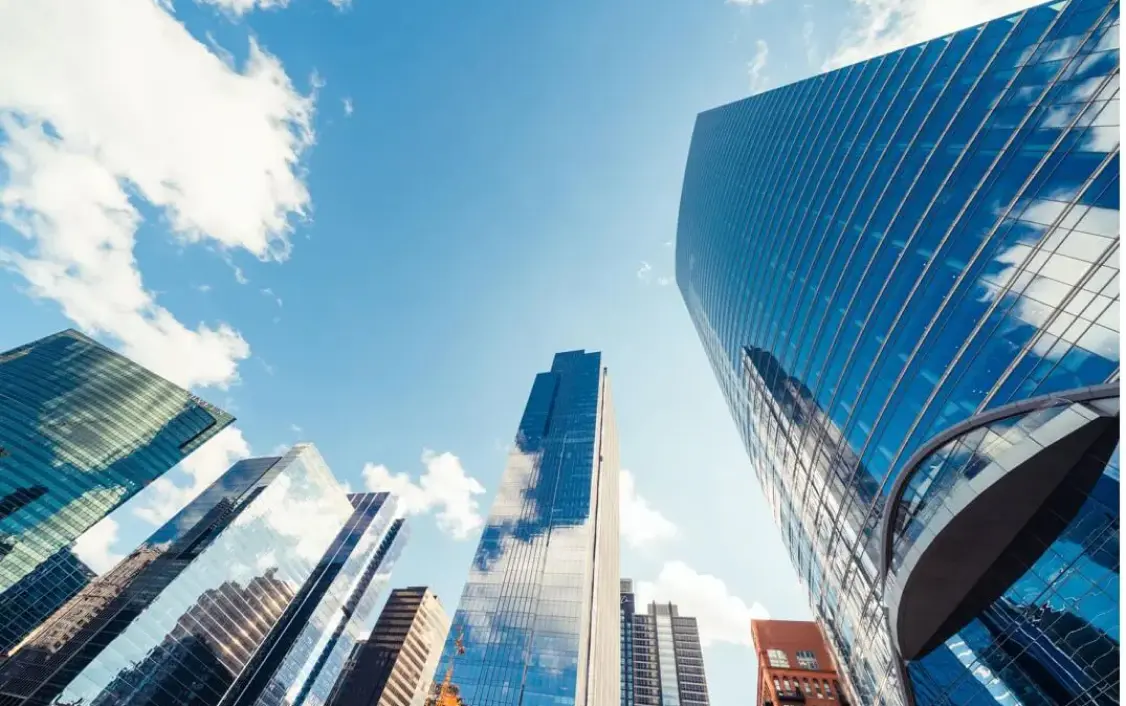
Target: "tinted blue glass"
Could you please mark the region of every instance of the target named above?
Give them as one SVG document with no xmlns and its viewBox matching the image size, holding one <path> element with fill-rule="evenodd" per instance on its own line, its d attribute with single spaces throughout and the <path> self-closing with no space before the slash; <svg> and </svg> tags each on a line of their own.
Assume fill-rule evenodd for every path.
<svg viewBox="0 0 1126 706">
<path fill-rule="evenodd" d="M 1106 382 L 1118 371 L 1118 199 L 1118 90 L 1117 3 L 1098 0 L 1045 5 L 703 113 L 697 120 L 685 174 L 677 238 L 677 281 L 803 585 L 808 588 L 850 685 L 860 703 L 903 703 L 905 686 L 881 614 L 880 527 L 887 491 L 912 453 L 940 431 L 979 412 L 1014 400 Z M 1004 703 L 998 690 L 964 682 L 955 688 L 927 687 L 938 703 Z M 936 658 L 951 677 L 970 668 L 950 654 Z"/>
<path fill-rule="evenodd" d="M 536 376 L 491 513 L 482 534 L 440 664 L 455 663 L 452 684 L 466 702 L 476 706 L 616 703 L 620 700 L 620 648 L 618 618 L 617 440 L 608 380 L 599 354 L 576 351 L 556 354 L 551 371 Z"/>
<path fill-rule="evenodd" d="M 0 597 L 124 501 L 171 468 L 233 420 L 231 416 L 77 332 L 68 330 L 0 354 Z M 19 628 L 8 624 L 9 612 L 0 612 L 0 634 L 16 633 Z"/>
</svg>

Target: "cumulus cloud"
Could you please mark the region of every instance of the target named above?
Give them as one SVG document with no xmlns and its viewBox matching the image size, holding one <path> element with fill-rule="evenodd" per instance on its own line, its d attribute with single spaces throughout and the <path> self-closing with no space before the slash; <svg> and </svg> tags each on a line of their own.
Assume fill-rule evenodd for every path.
<svg viewBox="0 0 1126 706">
<path fill-rule="evenodd" d="M 923 41 L 931 39 L 1039 4 L 1041 0 L 852 0 L 855 21 L 845 40 L 828 60 L 823 68 L 827 70 L 855 63 Z"/>
<path fill-rule="evenodd" d="M 649 282 L 652 277 L 652 266 L 646 261 L 641 261 L 640 266 L 635 275 L 643 282 Z"/>
<path fill-rule="evenodd" d="M 312 140 L 313 98 L 297 93 L 279 61 L 252 42 L 241 72 L 189 33 L 171 14 L 168 5 L 150 0 L 113 0 L 77 4 L 59 0 L 0 5 L 0 42 L 10 60 L 0 63 L 0 174 L 0 218 L 26 239 L 25 248 L 0 247 L 0 263 L 24 277 L 30 295 L 55 301 L 81 330 L 117 339 L 125 354 L 183 386 L 224 386 L 237 379 L 237 364 L 251 352 L 243 337 L 227 324 L 184 325 L 144 285 L 134 255 L 134 240 L 142 217 L 133 202 L 140 199 L 159 210 L 173 233 L 184 243 L 212 241 L 223 250 L 245 249 L 260 259 L 284 259 L 289 251 L 290 219 L 305 214 L 310 199 L 297 164 Z"/>
<path fill-rule="evenodd" d="M 117 541 L 119 534 L 119 524 L 111 517 L 106 517 L 92 526 L 73 543 L 72 548 L 73 553 L 99 575 L 104 574 L 115 566 L 125 556 L 112 550 Z"/>
<path fill-rule="evenodd" d="M 353 102 L 351 98 L 344 98 L 342 102 L 343 102 L 343 109 L 345 116 L 350 116 L 353 114 L 354 110 Z"/>
<path fill-rule="evenodd" d="M 170 474 L 159 477 L 135 497 L 133 513 L 154 525 L 161 525 L 209 486 L 237 461 L 250 456 L 250 448 L 239 429 L 229 425 L 203 445 L 177 466 L 189 476 L 190 482 L 186 485 L 178 485 L 169 479 Z"/>
<path fill-rule="evenodd" d="M 756 94 L 766 90 L 769 86 L 769 80 L 765 73 L 769 52 L 768 44 L 763 40 L 760 39 L 756 41 L 756 48 L 755 53 L 751 61 L 748 65 L 748 72 L 750 83 L 750 90 L 752 94 Z"/>
<path fill-rule="evenodd" d="M 620 473 L 619 489 L 620 503 L 620 533 L 623 540 L 632 547 L 648 546 L 673 537 L 677 534 L 677 527 L 661 513 L 650 506 L 649 502 L 637 493 L 634 475 L 628 470 L 622 469 Z"/>
<path fill-rule="evenodd" d="M 423 451 L 421 460 L 427 468 L 416 484 L 407 473 L 393 474 L 386 466 L 367 463 L 362 472 L 366 488 L 370 491 L 389 491 L 399 496 L 399 513 L 405 515 L 436 513 L 437 523 L 440 529 L 456 539 L 462 540 L 484 525 L 476 496 L 485 493 L 484 487 L 464 470 L 458 457 L 448 452 L 439 454 L 428 449 Z"/>
<path fill-rule="evenodd" d="M 664 564 L 655 582 L 643 581 L 639 582 L 636 589 L 638 600 L 643 606 L 652 601 L 675 603 L 683 614 L 696 617 L 702 646 L 722 642 L 743 645 L 751 645 L 750 619 L 769 619 L 769 612 L 758 602 L 749 605 L 742 599 L 730 593 L 724 581 L 713 575 L 699 573 L 681 561 L 671 561 Z"/>
</svg>

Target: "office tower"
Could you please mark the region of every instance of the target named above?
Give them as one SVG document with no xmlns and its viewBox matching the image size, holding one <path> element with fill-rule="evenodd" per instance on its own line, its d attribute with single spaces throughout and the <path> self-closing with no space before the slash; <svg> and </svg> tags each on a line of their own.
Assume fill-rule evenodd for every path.
<svg viewBox="0 0 1126 706">
<path fill-rule="evenodd" d="M 705 112 L 697 119 L 685 173 L 676 250 L 677 282 L 787 547 L 850 692 L 863 704 L 1117 703 L 1118 641 L 1118 502 L 1117 417 L 1119 346 L 1118 4 L 1107 0 L 1072 0 L 1044 5 Z"/>
<path fill-rule="evenodd" d="M 20 579 L 0 596 L 0 660 L 33 630 L 49 617 L 62 605 L 95 578 L 96 574 L 68 548 L 63 548 Z"/>
<path fill-rule="evenodd" d="M 622 706 L 708 706 L 709 702 L 702 652 L 696 618 L 680 616 L 676 605 L 669 603 L 650 603 L 646 613 L 637 613 L 632 580 L 622 579 L 620 585 L 622 652 L 621 676 Z"/>
<path fill-rule="evenodd" d="M 23 604 L 28 610 L 18 612 L 0 611 L 0 648 L 20 641 L 27 631 L 60 605 L 72 591 L 74 574 L 63 570 L 58 588 L 50 586 L 48 567 L 29 577 L 47 562 L 68 562 L 64 552 L 76 538 L 233 421 L 233 417 L 74 330 L 67 330 L 0 354 L 0 601 Z M 29 586 L 42 593 L 36 597 L 28 594 Z"/>
<path fill-rule="evenodd" d="M 94 580 L 34 631 L 0 668 L 0 705 L 11 706 L 86 704 L 121 706 L 213 706 L 233 697 L 259 699 L 239 702 L 303 704 L 328 692 L 352 645 L 371 625 L 382 585 L 403 536 L 392 499 L 385 494 L 346 495 L 312 445 L 302 444 L 282 456 L 239 461 L 109 572 Z M 275 672 L 279 662 L 288 672 Z"/>
<path fill-rule="evenodd" d="M 489 518 L 483 530 L 440 662 L 436 680 L 443 679 L 448 665 L 454 664 L 450 686 L 467 705 L 528 706 L 545 703 L 601 706 L 618 703 L 620 650 L 617 602 L 618 572 L 618 443 L 608 376 L 599 354 L 579 350 L 556 354 L 550 371 L 536 375 Z M 454 700 L 446 695 L 437 700 L 444 706 Z M 435 688 L 448 691 L 440 680 Z"/>
<path fill-rule="evenodd" d="M 434 677 L 443 642 L 449 630 L 450 621 L 437 596 L 426 587 L 411 587 L 392 591 L 368 639 L 357 644 L 332 697 L 328 702 L 329 706 L 424 706 Z"/>
<path fill-rule="evenodd" d="M 828 647 L 819 626 L 815 622 L 774 620 L 752 620 L 751 629 L 758 665 L 757 704 L 771 703 L 779 705 L 797 703 L 813 706 L 848 706 L 849 700 L 841 688 Z"/>
</svg>

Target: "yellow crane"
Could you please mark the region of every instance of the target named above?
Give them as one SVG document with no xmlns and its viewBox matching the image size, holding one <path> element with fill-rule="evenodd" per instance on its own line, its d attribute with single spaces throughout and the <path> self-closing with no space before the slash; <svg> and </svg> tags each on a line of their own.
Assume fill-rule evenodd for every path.
<svg viewBox="0 0 1126 706">
<path fill-rule="evenodd" d="M 456 656 L 460 656 L 465 654 L 463 639 L 463 629 L 459 627 L 458 637 L 454 641 L 456 649 L 450 656 L 449 663 L 443 680 L 439 688 L 436 700 L 433 702 L 433 706 L 463 706 L 457 686 L 451 683 L 454 667 L 454 660 Z"/>
</svg>

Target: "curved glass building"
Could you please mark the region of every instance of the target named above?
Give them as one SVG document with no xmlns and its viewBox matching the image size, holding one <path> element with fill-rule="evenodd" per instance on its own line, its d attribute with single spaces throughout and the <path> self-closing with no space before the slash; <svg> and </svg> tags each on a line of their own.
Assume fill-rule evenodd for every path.
<svg viewBox="0 0 1126 706">
<path fill-rule="evenodd" d="M 1107 0 L 1072 0 L 1047 4 L 705 112 L 696 122 L 684 180 L 675 254 L 678 284 L 796 568 L 858 704 L 1025 705 L 1118 703 L 1119 47 L 1118 4 Z"/>
</svg>

